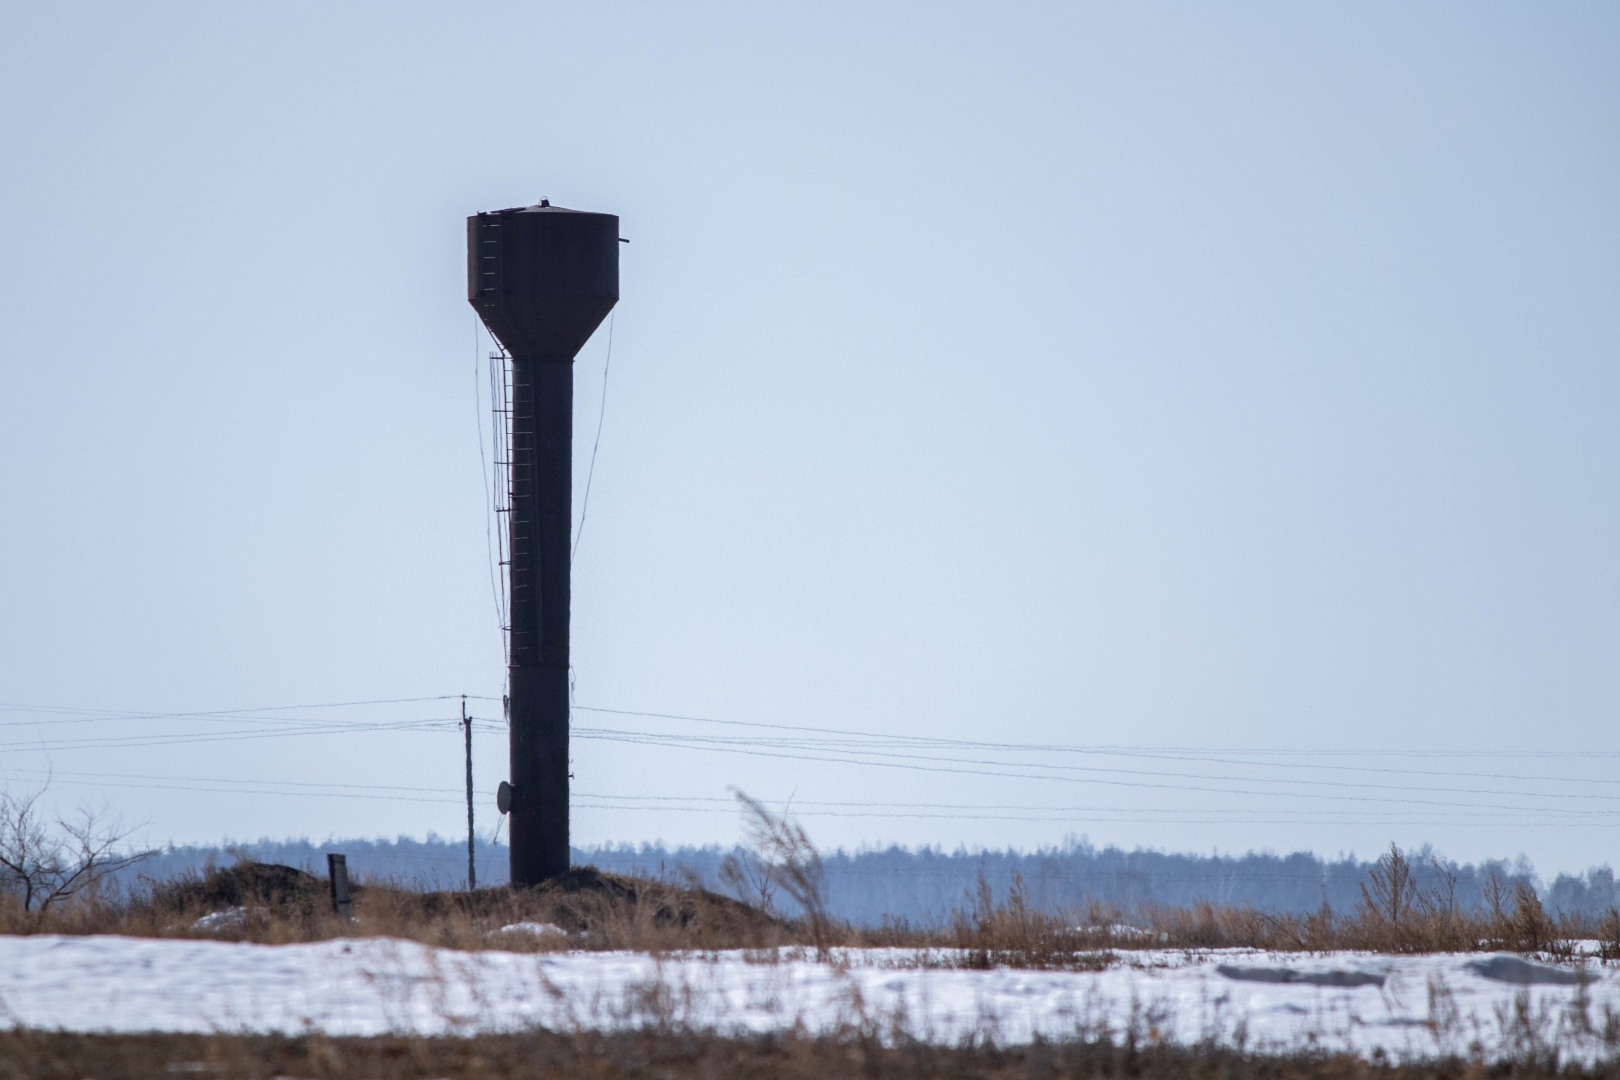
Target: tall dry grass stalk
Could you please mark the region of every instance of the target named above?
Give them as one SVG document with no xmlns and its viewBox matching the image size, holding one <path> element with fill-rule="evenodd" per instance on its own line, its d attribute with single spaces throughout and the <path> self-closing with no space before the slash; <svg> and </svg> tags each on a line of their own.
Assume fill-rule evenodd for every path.
<svg viewBox="0 0 1620 1080">
<path fill-rule="evenodd" d="M 757 896 L 760 910 L 772 917 L 780 917 L 773 900 L 778 892 L 786 894 L 802 914 L 818 956 L 825 959 L 832 944 L 833 919 L 828 915 L 824 866 L 818 851 L 801 824 L 784 813 L 775 815 L 764 804 L 733 788 L 733 793 L 743 810 L 750 851 L 728 856 L 720 866 L 721 882 L 752 898 Z"/>
</svg>

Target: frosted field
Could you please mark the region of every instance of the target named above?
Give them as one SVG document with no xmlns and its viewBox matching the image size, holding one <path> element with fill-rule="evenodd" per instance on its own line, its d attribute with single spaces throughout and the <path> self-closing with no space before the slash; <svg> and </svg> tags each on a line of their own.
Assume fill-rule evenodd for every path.
<svg viewBox="0 0 1620 1080">
<path fill-rule="evenodd" d="M 937 966 L 950 957 L 907 950 L 844 950 L 823 964 L 795 952 L 665 956 L 595 952 L 515 953 L 446 951 L 399 940 L 367 938 L 278 946 L 203 941 L 44 935 L 0 938 L 0 1021 L 25 1027 L 90 1032 L 279 1032 L 468 1034 L 536 1027 L 562 1030 L 674 1025 L 727 1033 L 769 1031 L 800 1023 L 814 1033 L 853 1023 L 941 1043 L 988 1038 L 1005 1043 L 1135 1031 L 1139 1040 L 1214 1041 L 1269 1051 L 1320 1047 L 1410 1060 L 1452 1053 L 1496 1059 L 1556 1047 L 1567 1059 L 1604 1060 L 1620 1053 L 1620 969 L 1588 962 L 1583 973 L 1502 955 L 1271 954 L 1244 950 L 1121 952 L 1117 963 L 1102 972 L 979 971 Z"/>
</svg>

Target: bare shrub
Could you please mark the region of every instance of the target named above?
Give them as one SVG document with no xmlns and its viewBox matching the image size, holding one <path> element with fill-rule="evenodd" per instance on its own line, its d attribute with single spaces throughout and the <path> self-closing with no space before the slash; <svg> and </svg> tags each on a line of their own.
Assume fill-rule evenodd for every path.
<svg viewBox="0 0 1620 1080">
<path fill-rule="evenodd" d="M 107 810 L 84 805 L 72 816 L 47 818 L 38 805 L 45 788 L 31 794 L 20 795 L 0 790 L 0 888 L 13 894 L 25 915 L 42 913 L 84 892 L 94 892 L 107 876 L 153 855 L 153 851 L 119 851 L 131 833 Z"/>
<path fill-rule="evenodd" d="M 1477 937 L 1471 937 L 1471 928 L 1456 898 L 1457 875 L 1452 867 L 1432 856 L 1429 861 L 1437 882 L 1433 888 L 1418 895 L 1417 908 L 1425 924 L 1416 937 L 1427 947 L 1451 950 L 1465 950 L 1477 944 Z"/>
<path fill-rule="evenodd" d="M 1383 854 L 1370 872 L 1367 881 L 1360 886 L 1365 911 L 1392 926 L 1399 926 L 1416 905 L 1418 898 L 1418 890 L 1410 864 L 1396 844 L 1391 843 L 1389 850 Z"/>
<path fill-rule="evenodd" d="M 1304 918 L 1302 932 L 1302 948 L 1314 951 L 1324 951 L 1330 948 L 1337 935 L 1337 916 L 1324 896 L 1323 902 L 1317 912 Z"/>
<path fill-rule="evenodd" d="M 1428 890 L 1420 889 L 1415 866 L 1394 842 L 1371 869 L 1367 880 L 1360 885 L 1362 899 L 1348 921 L 1342 922 L 1326 939 L 1339 941 L 1338 947 L 1363 948 L 1384 951 L 1428 951 L 1478 948 L 1481 928 L 1480 919 L 1463 912 L 1456 898 L 1457 875 L 1451 866 L 1432 856 L 1428 860 L 1435 884 Z M 1487 905 L 1499 913 L 1507 887 L 1495 870 L 1485 883 Z"/>
<path fill-rule="evenodd" d="M 767 912 L 775 911 L 774 898 L 777 886 L 773 876 L 752 852 L 732 852 L 723 858 L 718 869 L 718 876 L 721 883 L 732 890 L 741 899 Z"/>
<path fill-rule="evenodd" d="M 1597 938 L 1600 944 L 1600 959 L 1605 961 L 1620 960 L 1620 909 L 1610 908 L 1600 920 L 1597 933 Z"/>
<path fill-rule="evenodd" d="M 1112 940 L 1118 913 L 1095 905 L 1083 915 L 1067 910 L 1048 912 L 1036 909 L 1022 876 L 1014 872 L 1005 899 L 997 904 L 992 888 L 981 871 L 968 908 L 954 913 L 947 936 L 938 943 L 958 950 L 956 963 L 964 967 L 979 969 L 1006 967 L 1037 969 L 1103 970 L 1115 957 L 1104 948 Z"/>
<path fill-rule="evenodd" d="M 1554 943 L 1556 932 L 1535 891 L 1528 883 L 1516 882 L 1513 891 L 1513 910 L 1510 918 L 1511 932 L 1511 945 L 1516 951 L 1535 952 L 1546 950 Z"/>
<path fill-rule="evenodd" d="M 1490 916 L 1496 922 L 1505 924 L 1507 918 L 1504 905 L 1510 891 L 1505 880 L 1495 866 L 1490 866 L 1482 886 L 1482 892 Z"/>
</svg>

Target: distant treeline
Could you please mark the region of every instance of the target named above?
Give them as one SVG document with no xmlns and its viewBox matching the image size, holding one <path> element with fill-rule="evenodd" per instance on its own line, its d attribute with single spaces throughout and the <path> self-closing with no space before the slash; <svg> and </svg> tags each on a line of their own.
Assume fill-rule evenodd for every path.
<svg viewBox="0 0 1620 1080">
<path fill-rule="evenodd" d="M 1309 853 L 1222 855 L 1178 854 L 1075 843 L 1031 852 L 891 848 L 829 854 L 824 858 L 830 913 L 861 925 L 877 925 L 888 916 L 927 926 L 968 904 L 981 875 L 1000 899 L 1019 874 L 1036 906 L 1049 910 L 1097 901 L 1127 910 L 1148 904 L 1183 907 L 1202 901 L 1296 914 L 1317 910 L 1325 902 L 1340 912 L 1356 907 L 1371 864 L 1351 857 L 1330 861 Z M 324 876 L 326 852 L 346 853 L 351 874 L 432 888 L 465 888 L 467 865 L 465 842 L 431 836 L 426 840 L 261 841 L 215 847 L 171 847 L 126 875 L 163 879 L 212 863 L 226 865 L 242 857 L 297 866 Z M 1458 864 L 1425 849 L 1408 853 L 1423 891 L 1450 890 L 1460 908 L 1485 907 L 1487 883 L 1493 875 L 1509 889 L 1520 880 L 1536 888 L 1549 911 L 1599 916 L 1620 901 L 1613 871 L 1607 865 L 1576 875 L 1560 873 L 1550 885 L 1539 880 L 1527 859 Z M 694 882 L 722 892 L 718 866 L 731 849 L 623 845 L 574 850 L 574 861 L 606 870 Z M 498 885 L 507 881 L 507 848 L 481 840 L 477 847 L 478 884 Z"/>
</svg>

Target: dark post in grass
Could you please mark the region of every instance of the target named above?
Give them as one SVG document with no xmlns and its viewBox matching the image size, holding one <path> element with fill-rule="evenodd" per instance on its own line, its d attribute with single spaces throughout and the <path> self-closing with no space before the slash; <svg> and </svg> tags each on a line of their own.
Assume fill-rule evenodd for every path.
<svg viewBox="0 0 1620 1080">
<path fill-rule="evenodd" d="M 327 856 L 331 894 L 334 912 L 341 918 L 347 920 L 350 916 L 350 899 L 348 875 L 346 864 L 346 855 L 329 853 Z"/>
</svg>

